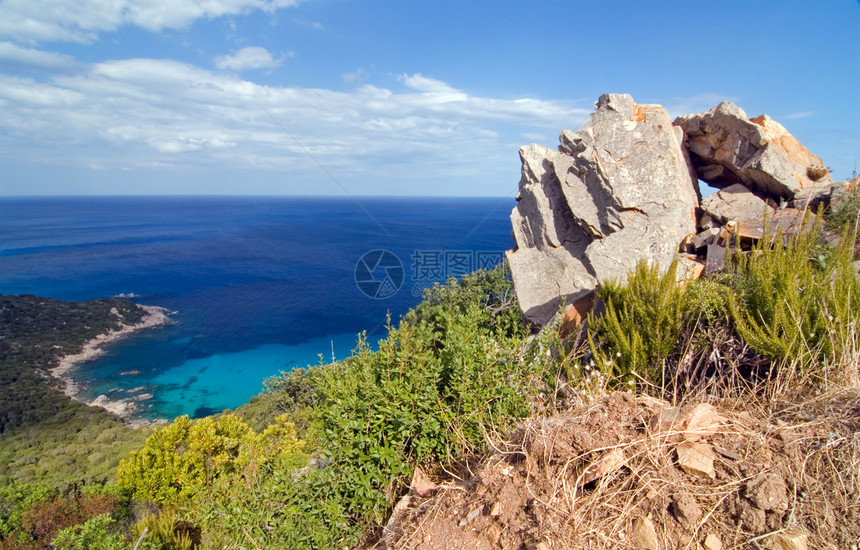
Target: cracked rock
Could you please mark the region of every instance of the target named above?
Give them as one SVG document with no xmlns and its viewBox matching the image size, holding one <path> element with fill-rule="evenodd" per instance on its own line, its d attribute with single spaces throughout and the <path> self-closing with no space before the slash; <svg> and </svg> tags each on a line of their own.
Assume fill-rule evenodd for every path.
<svg viewBox="0 0 860 550">
<path fill-rule="evenodd" d="M 526 318 L 535 324 L 544 325 L 554 316 L 562 302 L 572 303 L 592 290 L 601 282 L 612 279 L 624 281 L 639 261 L 655 262 L 665 270 L 674 258 L 682 241 L 696 232 L 695 210 L 698 205 L 697 181 L 683 145 L 683 132 L 673 125 L 665 109 L 658 105 L 637 105 L 629 95 L 604 94 L 600 98 L 590 119 L 578 132 L 562 131 L 558 151 L 534 144 L 520 148 L 522 173 L 516 207 L 511 215 L 516 248 L 508 258 L 518 300 Z"/>
<path fill-rule="evenodd" d="M 700 179 L 715 187 L 722 188 L 741 182 L 755 193 L 791 199 L 801 190 L 813 188 L 824 188 L 832 184 L 832 180 L 821 159 L 809 151 L 781 125 L 766 115 L 750 119 L 741 108 L 729 102 L 722 102 L 710 110 L 702 113 L 678 117 L 674 123 L 683 129 L 686 136 L 685 144 Z"/>
</svg>

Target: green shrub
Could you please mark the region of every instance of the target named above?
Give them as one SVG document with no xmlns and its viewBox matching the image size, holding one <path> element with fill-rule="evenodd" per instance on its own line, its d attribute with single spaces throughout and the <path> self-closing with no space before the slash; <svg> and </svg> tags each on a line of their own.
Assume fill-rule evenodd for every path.
<svg viewBox="0 0 860 550">
<path fill-rule="evenodd" d="M 133 452 L 121 462 L 117 470 L 117 482 L 119 486 L 130 491 L 136 498 L 159 504 L 181 505 L 190 501 L 201 492 L 211 490 L 221 480 L 233 481 L 233 475 L 251 474 L 259 465 L 275 456 L 286 454 L 297 463 L 305 460 L 301 452 L 304 444 L 296 438 L 294 427 L 282 420 L 261 435 L 256 434 L 243 420 L 231 413 L 216 417 L 209 417 L 194 421 L 185 416 L 178 418 L 171 424 L 153 432 L 142 449 Z"/>
<path fill-rule="evenodd" d="M 21 518 L 36 503 L 47 499 L 52 492 L 49 487 L 39 484 L 10 484 L 0 487 L 0 540 L 21 528 Z"/>
<path fill-rule="evenodd" d="M 93 549 L 106 550 L 126 550 L 127 544 L 123 536 L 118 533 L 111 533 L 110 528 L 114 526 L 115 522 L 109 514 L 100 514 L 80 525 L 64 528 L 50 544 L 58 550 L 89 550 Z"/>
<path fill-rule="evenodd" d="M 325 398 L 320 415 L 324 437 L 324 458 L 328 465 L 319 472 L 318 486 L 329 492 L 324 500 L 343 503 L 349 515 L 343 525 L 380 523 L 396 499 L 403 493 L 414 466 L 455 461 L 484 448 L 486 432 L 511 428 L 514 421 L 529 415 L 533 398 L 540 392 L 544 373 L 540 362 L 521 358 L 525 329 L 510 295 L 510 285 L 501 269 L 493 272 L 482 272 L 429 289 L 424 302 L 404 317 L 398 328 L 389 327 L 389 333 L 375 352 L 361 338 L 355 355 L 346 362 L 320 369 L 319 387 Z"/>
<path fill-rule="evenodd" d="M 795 365 L 802 375 L 811 374 L 823 362 L 832 362 L 847 351 L 845 344 L 854 341 L 860 320 L 860 284 L 857 280 L 852 262 L 852 243 L 845 233 L 838 246 L 831 247 L 819 245 L 820 225 L 814 229 L 791 238 L 786 246 L 771 246 L 767 236 L 758 243 L 749 254 L 733 254 L 727 272 L 732 289 L 729 302 L 731 314 L 737 331 L 748 345 L 757 352 L 773 360 Z"/>
<path fill-rule="evenodd" d="M 641 262 L 631 274 L 624 285 L 611 282 L 600 286 L 599 295 L 606 305 L 606 314 L 600 319 L 591 318 L 591 330 L 589 335 L 597 368 L 613 381 L 628 382 L 638 378 L 660 383 L 663 363 L 675 350 L 691 310 L 685 287 L 676 282 L 676 262 L 666 272 L 661 273 L 659 266 Z"/>
<path fill-rule="evenodd" d="M 253 471 L 221 477 L 187 502 L 188 517 L 203 528 L 203 547 L 229 547 L 340 548 L 356 543 L 373 526 L 384 520 L 393 503 L 404 493 L 414 467 L 456 462 L 485 447 L 486 432 L 511 428 L 517 420 L 529 415 L 540 400 L 552 367 L 525 343 L 526 333 L 505 272 L 501 269 L 477 273 L 429 289 L 422 304 L 406 315 L 398 327 L 389 327 L 388 335 L 374 350 L 361 336 L 354 356 L 340 363 L 297 370 L 269 379 L 253 414 L 257 418 L 271 418 L 273 414 L 284 414 L 282 421 L 303 419 L 303 434 L 313 433 L 317 450 L 314 465 L 297 472 L 296 465 L 279 459 L 260 462 Z M 296 433 L 273 426 L 264 430 L 261 437 L 273 434 L 294 438 Z"/>
<path fill-rule="evenodd" d="M 199 540 L 199 529 L 194 528 L 190 523 L 179 520 L 175 511 L 170 509 L 164 509 L 155 514 L 148 513 L 135 524 L 133 530 L 136 540 L 142 540 L 141 546 L 142 550 L 190 550 L 195 547 L 195 537 Z"/>
</svg>

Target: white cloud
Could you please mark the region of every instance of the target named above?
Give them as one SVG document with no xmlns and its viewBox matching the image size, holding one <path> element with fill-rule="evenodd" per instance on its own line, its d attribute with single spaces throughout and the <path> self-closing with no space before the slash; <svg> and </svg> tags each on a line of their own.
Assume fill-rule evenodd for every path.
<svg viewBox="0 0 860 550">
<path fill-rule="evenodd" d="M 217 56 L 214 61 L 215 66 L 219 69 L 225 70 L 240 71 L 248 69 L 258 69 L 279 67 L 282 63 L 285 57 L 275 60 L 269 51 L 262 47 L 256 46 L 250 46 L 241 49 L 233 55 Z M 285 55 L 289 57 L 294 57 L 294 52 L 289 52 Z"/>
<path fill-rule="evenodd" d="M 421 92 L 434 93 L 459 93 L 459 91 L 454 89 L 444 82 L 434 79 L 426 77 L 420 74 L 409 75 L 403 74 L 398 79 L 408 87 Z"/>
<path fill-rule="evenodd" d="M 554 136 L 563 127 L 576 125 L 592 108 L 572 103 L 528 98 L 509 99 L 475 96 L 442 82 L 419 75 L 404 75 L 400 81 L 412 87 L 404 92 L 367 84 L 349 91 L 261 85 L 228 72 L 210 71 L 171 60 L 129 59 L 82 65 L 73 74 L 60 74 L 46 82 L 0 75 L 0 158 L 28 162 L 87 167 L 94 163 L 112 170 L 177 163 L 185 173 L 249 169 L 319 178 L 318 168 L 306 158 L 305 148 L 340 177 L 373 174 L 374 181 L 404 181 L 409 178 L 439 181 L 468 177 L 500 182 L 506 192 L 515 183 L 518 161 L 516 150 L 523 132 Z M 301 142 L 301 148 L 274 122 L 268 113 Z"/>
<path fill-rule="evenodd" d="M 196 19 L 209 18 L 246 13 L 257 10 L 273 12 L 281 8 L 296 5 L 298 0 L 62 0 L 4 0 L 0 5 L 0 37 L 29 42 L 58 41 L 90 42 L 95 40 L 100 32 L 112 32 L 124 25 L 134 25 L 153 31 L 185 28 Z"/>
<path fill-rule="evenodd" d="M 787 115 L 781 118 L 786 119 L 799 119 L 812 117 L 817 111 L 805 111 L 803 112 L 799 112 Z"/>
<path fill-rule="evenodd" d="M 362 68 L 357 68 L 354 72 L 348 73 L 344 73 L 340 76 L 342 80 L 347 83 L 354 83 L 361 80 L 366 74 L 366 71 Z"/>
<path fill-rule="evenodd" d="M 52 52 L 48 52 L 20 47 L 9 42 L 0 42 L 0 64 L 7 70 L 16 68 L 25 70 L 36 69 L 50 70 L 55 72 L 60 71 L 66 71 L 74 69 L 77 64 L 71 56 Z"/>
</svg>

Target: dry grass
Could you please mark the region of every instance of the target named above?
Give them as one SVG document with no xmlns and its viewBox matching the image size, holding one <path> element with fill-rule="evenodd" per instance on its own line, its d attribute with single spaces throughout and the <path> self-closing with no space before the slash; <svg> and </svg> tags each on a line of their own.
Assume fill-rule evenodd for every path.
<svg viewBox="0 0 860 550">
<path fill-rule="evenodd" d="M 486 548 L 528 548 L 541 541 L 549 548 L 584 549 L 634 548 L 632 526 L 637 517 L 647 517 L 653 522 L 662 548 L 695 548 L 709 533 L 720 537 L 724 548 L 765 548 L 775 534 L 790 529 L 808 533 L 810 548 L 851 547 L 860 537 L 860 392 L 853 390 L 821 397 L 801 405 L 779 402 L 777 411 L 759 398 L 718 402 L 724 421 L 717 432 L 701 439 L 715 451 L 715 478 L 698 478 L 678 468 L 677 445 L 695 436 L 682 429 L 651 429 L 650 419 L 671 404 L 649 397 L 616 393 L 564 415 L 527 422 L 508 442 L 497 444 L 499 452 L 484 462 L 472 479 L 447 486 L 434 498 L 416 501 L 398 520 L 397 530 L 384 541 L 390 548 L 419 549 L 461 547 Z M 595 466 L 612 454 L 623 454 L 623 465 L 592 480 Z M 768 483 L 773 485 L 776 510 L 758 508 L 756 497 Z M 501 511 L 497 516 L 490 515 L 496 505 Z"/>
</svg>

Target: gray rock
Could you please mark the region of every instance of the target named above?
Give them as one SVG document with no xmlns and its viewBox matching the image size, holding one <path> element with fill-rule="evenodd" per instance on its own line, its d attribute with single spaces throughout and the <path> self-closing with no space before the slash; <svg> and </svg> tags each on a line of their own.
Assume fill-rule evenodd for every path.
<svg viewBox="0 0 860 550">
<path fill-rule="evenodd" d="M 691 245 L 697 250 L 717 241 L 721 231 L 719 227 L 712 227 L 697 234 L 691 241 Z"/>
<path fill-rule="evenodd" d="M 511 216 L 517 248 L 508 258 L 519 303 L 527 319 L 541 326 L 551 319 L 563 301 L 571 303 L 594 289 L 600 282 L 612 279 L 624 280 L 640 260 L 654 261 L 667 269 L 684 237 L 695 232 L 695 208 L 698 203 L 696 179 L 681 143 L 683 136 L 679 128 L 674 128 L 665 109 L 656 105 L 636 105 L 629 95 L 606 94 L 601 97 L 591 118 L 579 132 L 562 131 L 558 152 L 535 144 L 521 147 L 522 174 L 518 203 Z"/>
<path fill-rule="evenodd" d="M 810 152 L 801 144 L 781 125 L 765 115 L 749 119 L 744 111 L 732 103 L 723 102 L 706 112 L 678 117 L 674 123 L 682 128 L 686 136 L 685 144 L 695 167 L 699 178 L 713 186 L 722 188 L 737 183 L 742 183 L 757 193 L 790 199 L 801 190 L 816 187 L 825 187 L 832 184 L 832 180 L 821 159 Z"/>
<path fill-rule="evenodd" d="M 857 176 L 851 180 L 841 181 L 834 184 L 831 189 L 830 202 L 830 207 L 834 209 L 839 209 L 846 201 L 850 200 L 853 195 L 860 187 L 860 176 Z"/>
<path fill-rule="evenodd" d="M 733 184 L 704 199 L 701 204 L 701 209 L 707 214 L 723 223 L 734 220 L 755 223 L 761 223 L 765 215 L 772 215 L 774 209 L 763 200 L 754 194 L 746 187 L 740 184 Z"/>
</svg>

